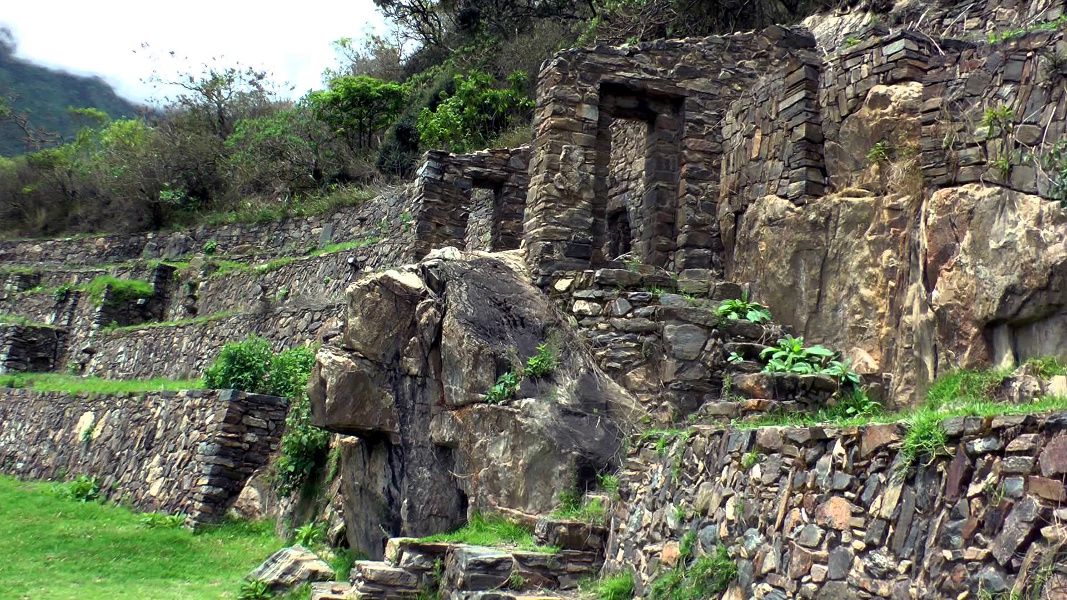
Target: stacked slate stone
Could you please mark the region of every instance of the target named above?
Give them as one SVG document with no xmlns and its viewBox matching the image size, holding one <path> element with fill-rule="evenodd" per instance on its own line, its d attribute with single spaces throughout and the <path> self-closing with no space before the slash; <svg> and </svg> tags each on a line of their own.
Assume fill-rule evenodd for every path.
<svg viewBox="0 0 1067 600">
<path fill-rule="evenodd" d="M 418 243 L 414 258 L 425 256 L 431 249 L 454 245 L 462 249 L 494 251 L 517 249 L 521 242 L 523 214 L 528 186 L 529 145 L 511 149 L 494 149 L 459 155 L 440 151 L 430 151 L 425 154 L 423 163 L 418 172 L 415 186 L 416 210 L 415 227 Z M 486 190 L 484 197 L 477 195 L 478 190 Z"/>
<path fill-rule="evenodd" d="M 1059 523 L 1066 518 L 1067 426 L 1064 415 L 957 417 L 944 422 L 948 446 L 945 453 L 907 461 L 900 448 L 906 429 L 898 424 L 843 428 L 821 427 L 770 427 L 749 431 L 697 426 L 664 454 L 649 443 L 633 452 L 622 476 L 624 486 L 615 513 L 605 570 L 636 569 L 643 590 L 663 570 L 677 564 L 679 540 L 689 532 L 695 535 L 699 555 L 726 544 L 740 574 L 727 598 L 972 598 L 981 591 L 997 596 L 1015 589 L 1044 589 L 1042 597 L 1057 598 L 1067 592 L 1067 576 L 1059 570 L 1058 549 L 1066 538 Z"/>
<path fill-rule="evenodd" d="M 66 342 L 65 330 L 43 325 L 13 324 L 0 324 L 0 374 L 5 373 L 25 371 L 50 371 L 56 368 Z"/>
</svg>

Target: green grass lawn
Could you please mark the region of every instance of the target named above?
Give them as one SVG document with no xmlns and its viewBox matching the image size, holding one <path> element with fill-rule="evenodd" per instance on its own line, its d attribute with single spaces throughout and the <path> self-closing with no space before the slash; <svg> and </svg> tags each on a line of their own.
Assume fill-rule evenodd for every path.
<svg viewBox="0 0 1067 600">
<path fill-rule="evenodd" d="M 4 555 L 0 562 L 0 598 L 51 600 L 184 600 L 234 598 L 243 577 L 283 544 L 269 523 L 227 523 L 195 535 L 182 528 L 147 528 L 141 524 L 141 515 L 119 506 L 94 502 L 82 503 L 62 495 L 60 485 L 22 481 L 0 476 L 0 534 Z"/>
</svg>

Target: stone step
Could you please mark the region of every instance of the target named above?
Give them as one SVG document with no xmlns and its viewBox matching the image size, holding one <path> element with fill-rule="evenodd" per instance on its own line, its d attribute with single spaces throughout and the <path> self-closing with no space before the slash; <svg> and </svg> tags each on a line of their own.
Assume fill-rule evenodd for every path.
<svg viewBox="0 0 1067 600">
<path fill-rule="evenodd" d="M 353 564 L 352 575 L 351 598 L 374 600 L 397 599 L 401 600 L 416 599 L 422 589 L 420 575 L 416 572 L 392 565 L 384 561 L 357 561 Z"/>
</svg>

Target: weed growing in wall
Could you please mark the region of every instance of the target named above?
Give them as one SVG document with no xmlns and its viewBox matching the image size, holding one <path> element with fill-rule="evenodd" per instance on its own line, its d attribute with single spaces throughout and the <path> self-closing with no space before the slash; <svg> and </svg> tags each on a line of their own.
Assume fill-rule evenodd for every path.
<svg viewBox="0 0 1067 600">
<path fill-rule="evenodd" d="M 266 393 L 270 391 L 267 384 L 266 376 L 271 364 L 272 354 L 269 342 L 261 337 L 251 336 L 242 341 L 226 343 L 213 364 L 205 371 L 204 378 L 205 385 L 212 389 L 234 389 L 254 393 Z"/>
<path fill-rule="evenodd" d="M 744 320 L 756 323 L 763 323 L 771 320 L 772 316 L 768 308 L 758 303 L 749 301 L 747 292 L 743 292 L 741 299 L 730 299 L 722 302 L 716 309 L 716 314 L 720 319 L 735 320 Z"/>
<path fill-rule="evenodd" d="M 485 401 L 490 404 L 498 404 L 513 397 L 517 391 L 519 386 L 519 376 L 513 372 L 509 371 L 500 376 L 497 381 L 489 390 L 485 396 Z"/>
<path fill-rule="evenodd" d="M 700 557 L 688 564 L 684 557 L 679 557 L 679 563 L 674 568 L 660 573 L 651 584 L 646 597 L 650 600 L 694 600 L 717 597 L 727 589 L 737 576 L 738 572 L 735 562 L 731 559 L 725 546 L 720 545 L 711 553 Z"/>
<path fill-rule="evenodd" d="M 585 581 L 580 587 L 580 591 L 586 596 L 601 600 L 629 600 L 634 597 L 635 591 L 634 576 L 630 571 L 605 576 L 598 580 Z"/>
<path fill-rule="evenodd" d="M 99 500 L 101 496 L 100 484 L 98 480 L 92 477 L 85 475 L 79 475 L 65 485 L 65 495 L 70 499 L 81 502 L 87 502 Z"/>
<path fill-rule="evenodd" d="M 558 352 L 553 344 L 543 343 L 538 345 L 536 353 L 528 359 L 525 364 L 524 375 L 534 378 L 540 378 L 549 375 L 554 372 L 558 365 Z"/>
</svg>

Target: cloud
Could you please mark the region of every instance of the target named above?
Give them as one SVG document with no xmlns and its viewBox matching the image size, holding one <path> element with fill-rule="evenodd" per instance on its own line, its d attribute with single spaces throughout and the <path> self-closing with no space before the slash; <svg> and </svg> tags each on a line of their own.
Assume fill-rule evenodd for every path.
<svg viewBox="0 0 1067 600">
<path fill-rule="evenodd" d="M 325 0 L 238 2 L 230 0 L 191 0 L 181 3 L 154 3 L 113 0 L 86 2 L 38 0 L 6 3 L 0 24 L 12 28 L 17 44 L 17 55 L 33 62 L 81 74 L 102 76 L 121 94 L 137 101 L 147 101 L 155 95 L 152 87 L 142 82 L 157 70 L 165 78 L 217 58 L 222 64 L 237 63 L 272 72 L 276 81 L 287 81 L 294 88 L 293 97 L 320 86 L 322 72 L 336 60 L 329 42 L 341 37 L 361 37 L 368 29 L 380 31 L 385 27 L 371 0 Z"/>
</svg>

